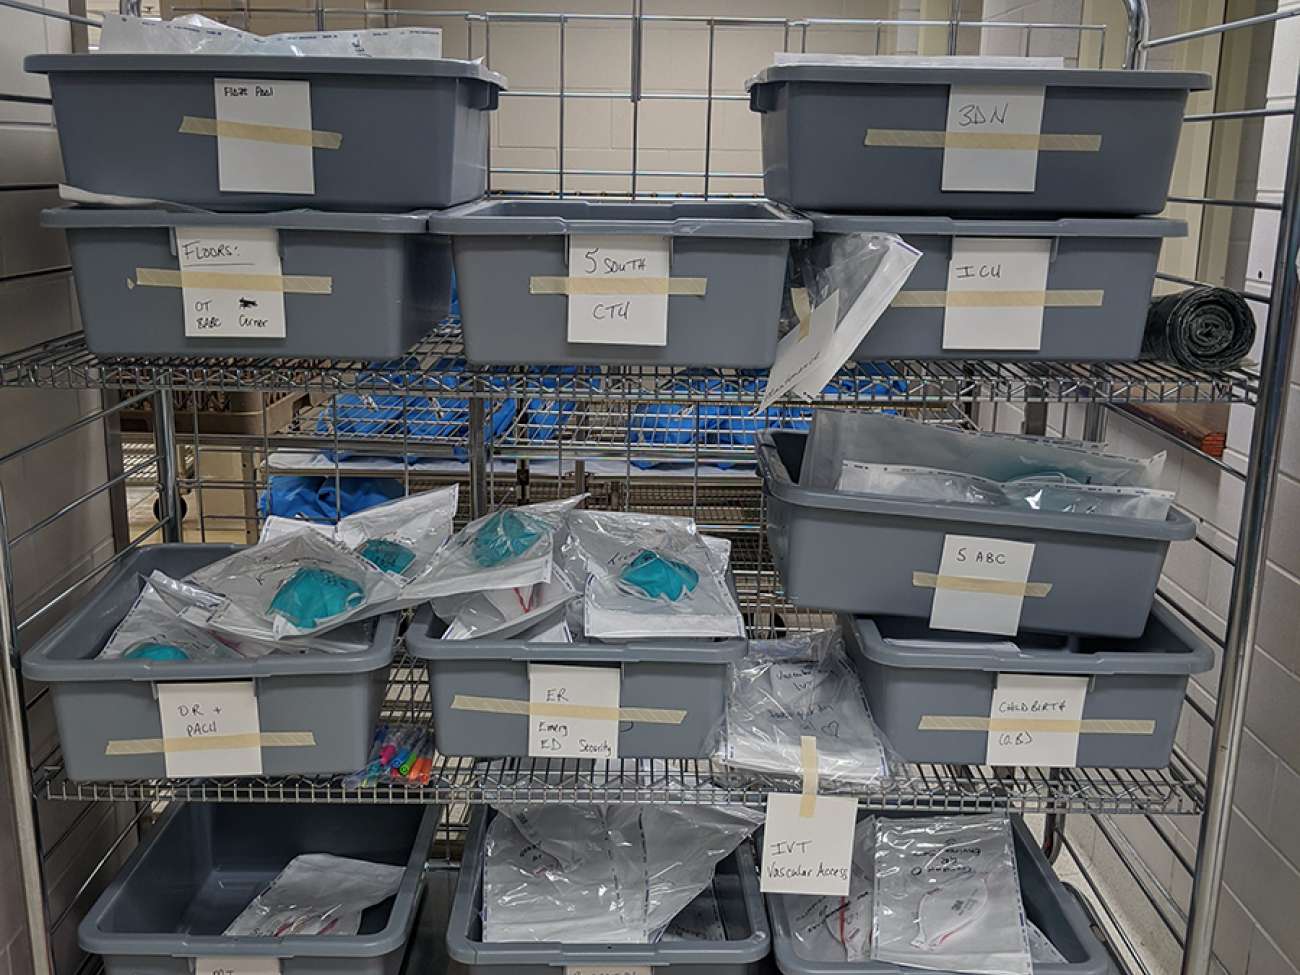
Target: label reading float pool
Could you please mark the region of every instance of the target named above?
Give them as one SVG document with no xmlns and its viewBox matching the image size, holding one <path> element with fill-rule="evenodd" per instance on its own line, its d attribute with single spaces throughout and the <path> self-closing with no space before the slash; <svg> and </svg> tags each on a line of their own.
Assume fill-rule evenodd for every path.
<svg viewBox="0 0 1300 975">
<path fill-rule="evenodd" d="M 286 337 L 286 328 L 281 263 L 277 230 L 264 228 L 178 228 L 176 232 L 176 247 L 181 276 L 185 336 L 191 338 L 280 339 Z"/>
<path fill-rule="evenodd" d="M 219 184 L 220 191 L 311 195 L 315 193 L 310 82 L 272 79 L 218 79 L 214 80 Z"/>
<path fill-rule="evenodd" d="M 659 236 L 610 236 L 574 235 L 569 238 L 569 278 L 582 280 L 571 283 L 568 299 L 568 341 L 574 343 L 661 346 L 667 345 L 667 324 L 668 298 L 665 285 L 670 273 L 671 238 Z M 619 292 L 619 280 L 626 280 L 628 291 Z"/>
<path fill-rule="evenodd" d="M 618 747 L 621 668 L 538 664 L 529 664 L 529 756 L 543 758 L 578 758 L 594 760 L 618 759 Z"/>
<path fill-rule="evenodd" d="M 1001 87 L 952 85 L 950 89 L 941 185 L 942 191 L 1031 192 L 1035 190 L 1045 89 L 1041 87 Z"/>
<path fill-rule="evenodd" d="M 217 682 L 162 683 L 157 685 L 166 775 L 170 777 L 191 777 L 261 775 L 263 771 L 260 738 L 260 721 L 254 681 L 224 681 Z"/>
</svg>

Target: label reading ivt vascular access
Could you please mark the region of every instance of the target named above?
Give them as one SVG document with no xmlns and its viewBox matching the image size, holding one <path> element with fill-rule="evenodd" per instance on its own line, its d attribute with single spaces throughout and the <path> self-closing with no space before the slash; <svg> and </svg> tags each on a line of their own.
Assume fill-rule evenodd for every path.
<svg viewBox="0 0 1300 975">
<path fill-rule="evenodd" d="M 849 892 L 857 800 L 851 797 L 805 796 L 801 794 L 772 793 L 768 795 L 762 845 L 760 887 L 763 892 L 835 896 L 847 896 Z"/>
</svg>

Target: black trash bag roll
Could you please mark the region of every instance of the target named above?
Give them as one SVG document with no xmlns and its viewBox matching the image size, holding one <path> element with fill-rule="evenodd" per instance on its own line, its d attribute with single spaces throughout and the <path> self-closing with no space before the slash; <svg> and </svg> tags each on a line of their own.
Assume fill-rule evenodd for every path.
<svg viewBox="0 0 1300 975">
<path fill-rule="evenodd" d="M 1233 290 L 1202 286 L 1153 299 L 1148 311 L 1141 357 L 1169 360 L 1190 369 L 1214 372 L 1230 369 L 1242 361 L 1253 346 L 1256 329 L 1254 317 L 1242 296 Z"/>
</svg>

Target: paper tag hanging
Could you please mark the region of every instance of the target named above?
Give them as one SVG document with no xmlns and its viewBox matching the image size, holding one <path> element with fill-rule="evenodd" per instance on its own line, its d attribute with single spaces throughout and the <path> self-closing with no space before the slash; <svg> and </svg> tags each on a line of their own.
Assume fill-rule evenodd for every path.
<svg viewBox="0 0 1300 975">
<path fill-rule="evenodd" d="M 667 317 L 669 297 L 664 284 L 659 292 L 632 289 L 641 285 L 630 285 L 627 294 L 616 291 L 618 279 L 668 281 L 670 274 L 671 238 L 662 236 L 608 236 L 574 235 L 569 238 L 569 276 L 571 283 L 568 298 L 568 342 L 652 346 L 667 346 Z M 580 282 L 588 279 L 600 282 L 599 290 L 606 293 L 585 293 Z"/>
<path fill-rule="evenodd" d="M 857 803 L 856 798 L 817 796 L 811 815 L 803 816 L 804 796 L 797 794 L 772 793 L 767 796 L 766 816 L 762 841 L 761 890 L 766 893 L 785 893 L 836 896 L 847 896 L 849 892 Z"/>
<path fill-rule="evenodd" d="M 275 957 L 259 956 L 207 956 L 195 958 L 194 975 L 278 975 L 281 971 L 280 959 Z"/>
<path fill-rule="evenodd" d="M 949 97 L 941 187 L 943 191 L 978 191 L 1031 192 L 1035 189 L 1045 90 L 1042 86 L 1006 87 L 952 85 Z"/>
<path fill-rule="evenodd" d="M 219 188 L 223 192 L 255 192 L 311 195 L 315 193 L 310 82 L 300 81 L 216 78 L 214 82 Z M 221 123 L 242 123 L 260 127 L 237 136 Z"/>
<path fill-rule="evenodd" d="M 1013 635 L 1018 629 L 1035 547 L 1032 543 L 968 536 L 946 535 L 937 578 L 933 579 L 934 593 L 930 622 L 931 628 Z"/>
<path fill-rule="evenodd" d="M 1052 240 L 1040 238 L 954 238 L 946 291 L 943 342 L 944 350 L 1039 351 L 1042 346 L 1042 327 Z"/>
<path fill-rule="evenodd" d="M 176 232 L 176 249 L 180 269 L 185 337 L 204 338 L 278 339 L 287 336 L 283 290 L 265 290 L 268 282 L 283 279 L 277 230 L 269 228 L 178 228 Z"/>
<path fill-rule="evenodd" d="M 618 755 L 619 720 L 617 714 L 620 703 L 621 669 L 616 667 L 529 664 L 529 756 L 545 758 L 582 758 L 596 760 L 616 759 Z"/>
<path fill-rule="evenodd" d="M 1021 674 L 999 674 L 990 712 L 986 764 L 1045 767 L 1074 767 L 1077 763 L 1080 730 L 1089 682 L 1089 677 Z"/>
<path fill-rule="evenodd" d="M 260 722 L 254 681 L 222 681 L 216 682 L 163 683 L 156 685 L 161 722 L 165 769 L 167 777 L 194 777 L 260 775 L 263 770 L 260 740 Z"/>
</svg>

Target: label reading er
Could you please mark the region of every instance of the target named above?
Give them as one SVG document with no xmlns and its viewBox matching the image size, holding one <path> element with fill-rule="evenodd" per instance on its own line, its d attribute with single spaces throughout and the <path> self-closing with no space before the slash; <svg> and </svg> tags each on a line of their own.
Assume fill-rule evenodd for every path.
<svg viewBox="0 0 1300 975">
<path fill-rule="evenodd" d="M 772 793 L 767 796 L 766 815 L 762 841 L 760 888 L 764 893 L 784 893 L 835 896 L 847 896 L 849 892 L 853 842 L 856 819 L 857 800 L 852 797 L 817 796 L 810 815 L 803 815 L 803 796 L 799 794 Z"/>
<path fill-rule="evenodd" d="M 1045 90 L 1042 86 L 1013 87 L 952 85 L 949 97 L 941 189 L 945 191 L 1030 192 L 1035 190 Z"/>
<path fill-rule="evenodd" d="M 278 234 L 273 228 L 178 228 L 175 237 L 181 279 L 185 337 L 192 338 L 278 339 L 286 336 L 284 293 L 279 283 L 282 279 Z"/>
<path fill-rule="evenodd" d="M 263 771 L 260 738 L 260 722 L 254 681 L 222 681 L 212 682 L 161 683 L 156 686 L 160 713 L 166 776 L 175 778 L 220 776 L 261 775 Z"/>
<path fill-rule="evenodd" d="M 538 664 L 529 664 L 529 738 L 528 753 L 530 757 L 579 758 L 594 760 L 618 759 L 618 748 L 621 669 L 617 667 L 602 667 Z"/>
<path fill-rule="evenodd" d="M 310 82 L 275 79 L 216 79 L 214 81 L 217 129 L 218 177 L 220 191 L 311 195 L 315 193 Z"/>
<path fill-rule="evenodd" d="M 573 283 L 568 298 L 568 342 L 665 347 L 667 343 L 668 294 L 644 290 L 646 286 L 632 282 L 667 281 L 670 274 L 671 238 L 662 236 L 618 236 L 574 235 L 569 238 L 569 277 Z M 628 293 L 617 291 L 619 279 L 629 279 Z M 582 284 L 587 279 L 594 281 L 592 294 L 582 291 Z"/>
<path fill-rule="evenodd" d="M 1089 681 L 1087 676 L 1064 676 L 1003 673 L 998 675 L 990 712 L 987 752 L 987 765 L 1051 767 L 1074 767 L 1077 763 L 1080 729 Z"/>
<path fill-rule="evenodd" d="M 1035 548 L 1034 544 L 999 539 L 956 535 L 946 535 L 933 598 L 930 626 L 937 629 L 1014 635 L 1018 629 Z"/>
</svg>

